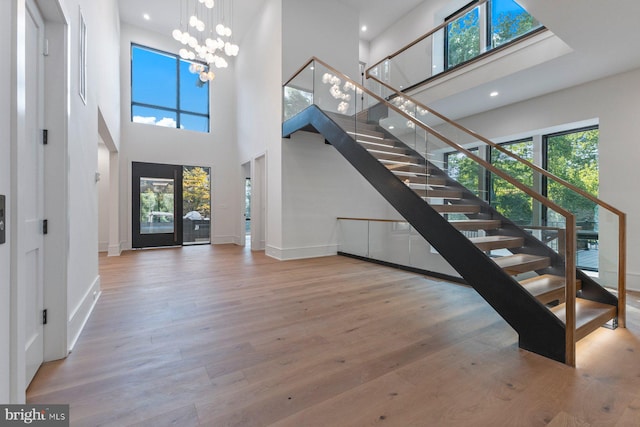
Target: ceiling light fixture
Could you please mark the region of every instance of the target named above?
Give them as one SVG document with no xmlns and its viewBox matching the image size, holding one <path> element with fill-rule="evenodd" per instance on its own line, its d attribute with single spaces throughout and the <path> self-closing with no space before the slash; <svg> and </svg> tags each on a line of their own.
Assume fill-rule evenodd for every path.
<svg viewBox="0 0 640 427">
<path fill-rule="evenodd" d="M 151 19 L 149 14 L 148 13 L 144 13 L 146 14 L 143 14 L 143 18 L 146 20 L 150 20 Z"/>
<path fill-rule="evenodd" d="M 499 92 L 495 91 L 494 91 L 490 93 L 490 96 L 493 97 L 497 97 L 499 94 Z"/>
<path fill-rule="evenodd" d="M 368 26 L 364 25 L 361 27 L 361 31 L 363 32 L 366 32 L 367 31 L 367 27 Z"/>
<path fill-rule="evenodd" d="M 239 52 L 239 46 L 233 43 L 232 31 L 228 24 L 233 18 L 233 0 L 218 0 L 217 4 L 212 0 L 180 0 L 180 26 L 172 31 L 173 38 L 184 45 L 179 51 L 180 57 L 185 60 L 198 62 L 192 63 L 189 68 L 190 72 L 197 74 L 202 82 L 212 81 L 216 75 L 211 71 L 211 67 L 222 68 L 228 68 L 227 59 L 223 56 L 232 57 L 237 56 Z"/>
</svg>

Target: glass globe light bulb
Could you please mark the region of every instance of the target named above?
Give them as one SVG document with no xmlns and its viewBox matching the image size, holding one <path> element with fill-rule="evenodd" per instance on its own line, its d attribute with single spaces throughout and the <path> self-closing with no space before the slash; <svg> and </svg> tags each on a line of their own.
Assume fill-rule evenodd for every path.
<svg viewBox="0 0 640 427">
<path fill-rule="evenodd" d="M 176 30 L 173 30 L 172 35 L 175 40 L 180 41 L 182 36 L 182 31 L 178 29 L 174 29 Z"/>
<path fill-rule="evenodd" d="M 216 27 L 216 33 L 221 36 L 224 36 L 225 30 L 225 26 L 222 24 L 218 24 Z"/>
</svg>

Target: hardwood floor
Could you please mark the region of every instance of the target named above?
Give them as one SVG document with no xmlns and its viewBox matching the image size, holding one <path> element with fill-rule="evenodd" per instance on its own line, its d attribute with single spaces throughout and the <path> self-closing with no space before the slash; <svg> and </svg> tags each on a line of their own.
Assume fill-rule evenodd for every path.
<svg viewBox="0 0 640 427">
<path fill-rule="evenodd" d="M 344 257 L 280 262 L 233 245 L 128 252 L 115 258 L 100 257 L 102 295 L 73 353 L 66 360 L 44 364 L 27 392 L 29 403 L 70 403 L 72 426 L 372 426 L 640 426 L 640 295 L 629 294 L 628 329 L 599 330 L 579 343 L 576 370 L 517 348 L 517 336 L 472 289 Z"/>
</svg>

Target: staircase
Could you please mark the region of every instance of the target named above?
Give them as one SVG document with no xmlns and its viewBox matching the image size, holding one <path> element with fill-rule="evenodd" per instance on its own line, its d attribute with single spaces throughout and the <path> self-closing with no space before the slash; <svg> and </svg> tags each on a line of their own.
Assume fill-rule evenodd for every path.
<svg viewBox="0 0 640 427">
<path fill-rule="evenodd" d="M 564 259 L 527 231 L 513 223 L 421 155 L 374 122 L 370 123 L 366 111 L 357 115 L 347 115 L 325 110 L 314 104 L 283 122 L 283 138 L 299 131 L 318 132 L 359 171 L 372 185 L 519 334 L 519 347 L 564 363 L 574 364 L 575 340 L 582 338 L 609 321 L 617 319 L 617 298 L 581 271 L 573 268 L 566 275 Z M 573 316 L 572 307 L 575 307 L 575 330 L 565 324 L 566 317 Z M 481 231 L 483 236 L 467 238 L 463 231 Z M 567 276 L 577 291 L 567 293 Z M 496 256 L 495 250 L 506 250 L 508 255 Z M 526 279 L 518 279 L 513 276 L 529 273 Z M 564 306 L 568 294 L 570 306 Z M 376 116 L 381 113 L 377 105 Z"/>
</svg>

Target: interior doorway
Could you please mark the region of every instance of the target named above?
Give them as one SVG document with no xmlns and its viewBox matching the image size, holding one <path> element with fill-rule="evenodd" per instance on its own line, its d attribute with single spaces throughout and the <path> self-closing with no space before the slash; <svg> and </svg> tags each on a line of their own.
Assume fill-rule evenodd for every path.
<svg viewBox="0 0 640 427">
<path fill-rule="evenodd" d="M 251 170 L 252 172 L 251 162 L 248 162 L 242 165 L 242 191 L 244 196 L 243 200 L 242 209 L 240 244 L 248 248 L 251 247 L 251 207 L 252 191 Z"/>
<path fill-rule="evenodd" d="M 245 238 L 250 246 L 251 230 L 251 203 L 252 191 L 251 178 L 246 176 L 245 181 L 245 211 L 244 215 L 245 223 Z"/>
</svg>

